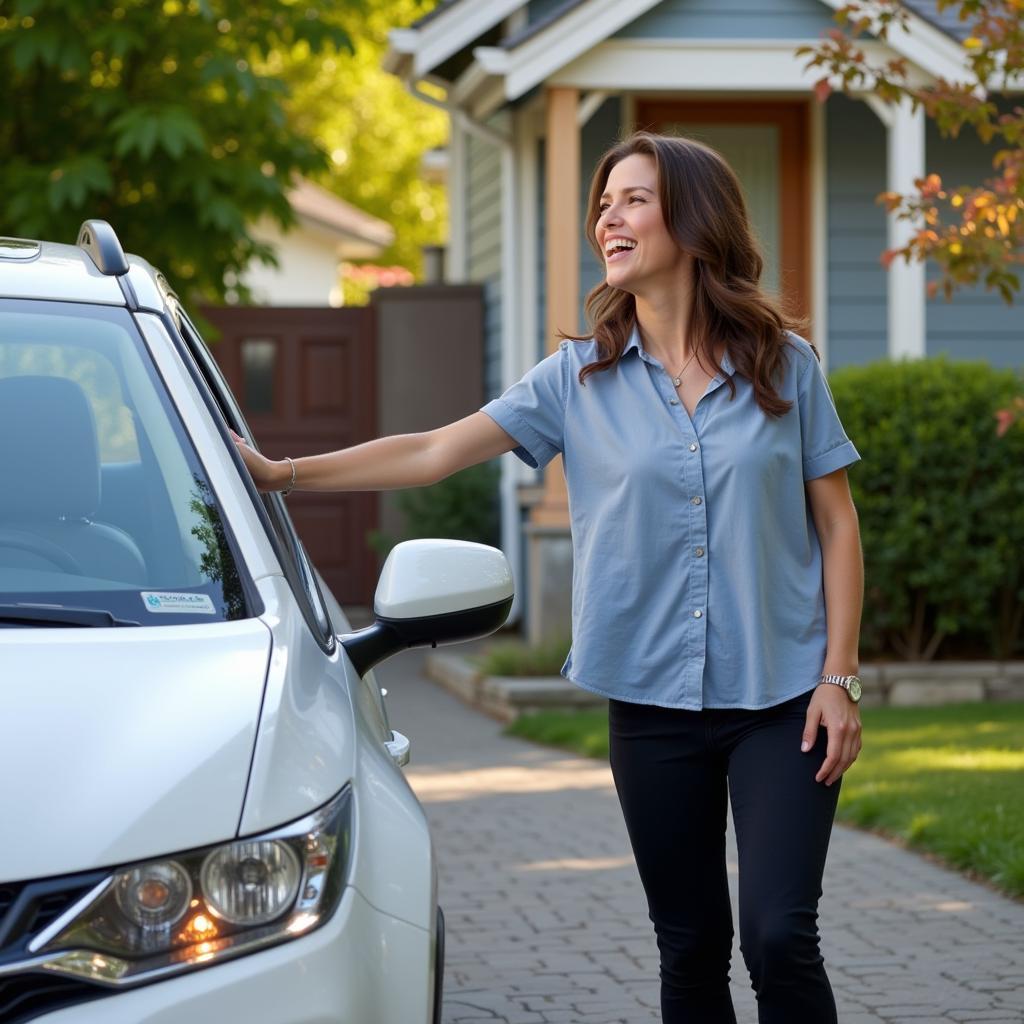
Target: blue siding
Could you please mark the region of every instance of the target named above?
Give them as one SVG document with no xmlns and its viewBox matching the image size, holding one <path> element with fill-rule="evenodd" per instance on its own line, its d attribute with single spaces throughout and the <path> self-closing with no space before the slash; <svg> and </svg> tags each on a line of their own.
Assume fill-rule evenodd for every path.
<svg viewBox="0 0 1024 1024">
<path fill-rule="evenodd" d="M 665 0 L 617 33 L 614 38 L 816 38 L 824 31 L 836 27 L 831 10 L 819 0 Z"/>
<path fill-rule="evenodd" d="M 860 364 L 887 357 L 887 280 L 879 259 L 888 242 L 884 208 L 874 198 L 886 188 L 886 131 L 879 119 L 865 104 L 842 95 L 832 95 L 826 105 L 828 346 L 830 370 L 848 364 Z"/>
<path fill-rule="evenodd" d="M 985 359 L 999 368 L 1024 367 L 1024 313 L 1022 309 L 1024 291 L 1016 293 L 1015 306 L 1007 306 L 996 291 L 987 291 L 980 285 L 958 288 L 948 303 L 941 294 L 926 304 L 927 354 L 948 353 L 953 359 Z M 945 186 L 978 185 L 995 174 L 991 158 L 1001 145 L 981 143 L 972 127 L 964 128 L 957 139 L 943 138 L 934 123 L 926 122 L 926 169 L 940 175 Z M 925 271 L 928 281 L 941 277 L 934 263 L 929 262 Z M 999 105 L 1006 111 L 1013 105 L 1005 101 Z M 1019 268 L 1017 277 L 1024 277 Z"/>
<path fill-rule="evenodd" d="M 501 355 L 502 288 L 501 271 L 501 159 L 498 147 L 467 133 L 466 144 L 467 278 L 484 285 L 484 380 L 485 394 L 491 398 L 502 391 Z M 507 130 L 507 115 L 502 113 L 491 120 L 491 125 L 500 130 Z"/>
</svg>

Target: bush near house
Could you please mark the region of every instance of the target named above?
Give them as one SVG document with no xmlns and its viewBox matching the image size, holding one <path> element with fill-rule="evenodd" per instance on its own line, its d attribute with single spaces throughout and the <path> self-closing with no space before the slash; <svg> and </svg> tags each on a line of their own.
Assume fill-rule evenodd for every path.
<svg viewBox="0 0 1024 1024">
<path fill-rule="evenodd" d="M 422 538 L 450 538 L 497 546 L 500 542 L 498 491 L 499 468 L 492 461 L 466 468 L 431 486 L 404 489 L 397 497 L 398 506 L 405 519 L 405 531 L 402 537 L 392 537 L 379 530 L 367 531 L 367 542 L 384 558 L 399 541 Z"/>
<path fill-rule="evenodd" d="M 851 491 L 858 511 L 865 563 L 865 595 L 861 636 L 861 655 L 912 659 L 951 658 L 1010 658 L 1021 655 L 1024 638 L 1024 427 L 1019 423 L 999 436 L 997 411 L 1023 390 L 1013 370 L 998 370 L 983 362 L 955 362 L 941 356 L 907 363 L 884 361 L 836 370 L 829 379 L 839 416 L 863 459 L 849 468 Z"/>
</svg>

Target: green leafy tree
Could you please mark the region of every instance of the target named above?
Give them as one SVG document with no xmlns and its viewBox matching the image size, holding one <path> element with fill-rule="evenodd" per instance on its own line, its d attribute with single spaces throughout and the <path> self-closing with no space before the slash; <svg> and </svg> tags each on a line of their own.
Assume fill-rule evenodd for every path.
<svg viewBox="0 0 1024 1024">
<path fill-rule="evenodd" d="M 286 82 L 267 69 L 275 52 L 344 53 L 350 41 L 344 24 L 357 17 L 363 0 L 301 5 L 288 0 L 136 0 L 3 0 L 0 4 L 0 74 L 6 99 L 0 119 L 0 231 L 72 242 L 83 218 L 100 217 L 112 221 L 126 248 L 148 256 L 189 299 L 218 298 L 252 259 L 273 262 L 272 250 L 251 238 L 247 226 L 265 214 L 286 228 L 294 219 L 284 193 L 294 174 L 317 175 L 329 167 L 325 154 L 288 119 Z"/>
<path fill-rule="evenodd" d="M 400 265 L 419 273 L 422 246 L 442 243 L 446 233 L 447 208 L 443 185 L 423 176 L 423 154 L 447 143 L 448 115 L 410 95 L 399 79 L 381 69 L 389 31 L 412 23 L 436 5 L 436 0 L 364 0 L 362 7 L 340 13 L 339 20 L 353 42 L 351 52 L 329 48 L 316 59 L 305 42 L 273 52 L 267 70 L 290 84 L 293 93 L 286 107 L 297 132 L 312 139 L 328 153 L 330 164 L 314 178 L 323 186 L 396 228 L 395 243 L 373 262 Z"/>
</svg>

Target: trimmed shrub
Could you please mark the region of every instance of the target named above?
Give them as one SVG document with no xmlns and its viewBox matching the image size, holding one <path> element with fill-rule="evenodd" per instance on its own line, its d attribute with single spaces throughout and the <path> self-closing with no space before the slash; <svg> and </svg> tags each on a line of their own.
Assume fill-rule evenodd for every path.
<svg viewBox="0 0 1024 1024">
<path fill-rule="evenodd" d="M 837 370 L 829 378 L 839 416 L 863 459 L 849 468 L 850 487 L 858 511 L 865 562 L 865 596 L 861 637 L 862 653 L 916 659 L 970 657 L 1010 658 L 1020 654 L 1024 621 L 1024 423 L 1016 423 L 1000 438 L 996 432 L 996 410 L 1007 406 L 1023 388 L 1013 370 L 998 370 L 983 362 L 955 362 L 942 355 L 918 361 L 880 362 Z"/>
<path fill-rule="evenodd" d="M 493 460 L 466 468 L 431 486 L 405 489 L 398 494 L 397 504 L 405 519 L 405 531 L 399 538 L 389 536 L 378 530 L 368 531 L 367 542 L 384 558 L 399 541 L 423 538 L 444 538 L 464 540 L 496 546 L 500 544 L 499 480 L 500 468 Z"/>
</svg>

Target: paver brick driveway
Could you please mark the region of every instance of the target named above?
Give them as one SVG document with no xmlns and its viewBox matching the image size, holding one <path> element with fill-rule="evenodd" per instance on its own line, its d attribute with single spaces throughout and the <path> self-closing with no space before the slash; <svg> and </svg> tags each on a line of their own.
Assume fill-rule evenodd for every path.
<svg viewBox="0 0 1024 1024">
<path fill-rule="evenodd" d="M 658 1020 L 657 949 L 607 765 L 500 736 L 501 725 L 467 708 L 420 673 L 424 651 L 410 651 L 376 668 L 377 681 L 387 689 L 392 725 L 412 738 L 412 760 L 406 772 L 431 820 L 440 863 L 440 900 L 448 921 L 444 1024 L 634 1024 Z M 835 826 L 819 908 L 823 953 L 843 1024 L 928 1024 L 932 1022 L 1024 1022 L 1024 907 L 871 835 Z M 739 1024 L 756 1024 L 756 1010 L 735 927 L 731 986 Z M 737 907 L 735 844 L 730 825 L 728 853 L 735 921 Z"/>
</svg>

